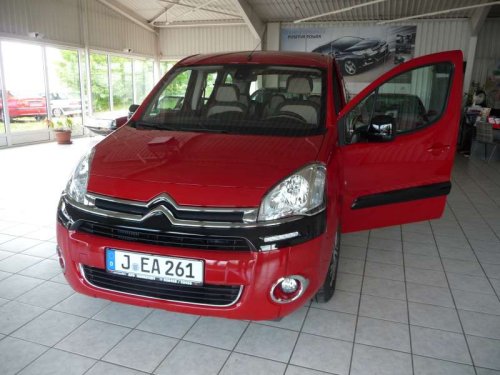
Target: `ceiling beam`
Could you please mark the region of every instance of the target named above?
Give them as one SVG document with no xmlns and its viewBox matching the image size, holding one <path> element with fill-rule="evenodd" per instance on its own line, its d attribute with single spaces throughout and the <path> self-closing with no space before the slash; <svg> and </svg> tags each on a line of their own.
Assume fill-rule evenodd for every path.
<svg viewBox="0 0 500 375">
<path fill-rule="evenodd" d="M 484 7 L 488 7 L 494 5 L 500 5 L 500 1 L 494 1 L 492 2 L 484 3 L 467 6 L 460 7 L 443 10 L 415 15 L 390 20 L 378 22 L 377 24 L 385 24 L 389 23 L 403 21 L 418 18 L 423 18 L 442 14 L 459 11 L 463 11 L 478 8 Z"/>
<path fill-rule="evenodd" d="M 470 20 L 471 28 L 471 36 L 477 36 L 491 8 L 491 6 L 484 6 L 486 7 L 478 8 L 475 10 L 473 15 Z"/>
<path fill-rule="evenodd" d="M 265 30 L 265 24 L 248 3 L 246 0 L 233 0 L 234 4 L 238 10 L 241 16 L 256 39 L 260 41 Z"/>
<path fill-rule="evenodd" d="M 163 22 L 158 22 L 154 25 L 159 28 L 183 28 L 187 27 L 191 28 L 198 27 L 205 27 L 234 26 L 238 26 L 245 25 L 244 20 L 238 21 L 229 20 L 225 22 L 223 21 L 195 21 L 175 22 L 171 23 Z"/>
<path fill-rule="evenodd" d="M 178 2 L 176 2 L 169 0 L 158 0 L 165 3 L 172 4 L 189 8 L 197 10 L 197 9 L 206 11 L 214 13 L 233 17 L 238 18 L 240 18 L 240 15 L 235 13 L 225 12 L 227 11 L 221 11 L 211 8 L 204 6 L 197 8 L 197 6 L 187 4 Z"/>
<path fill-rule="evenodd" d="M 217 0 L 209 0 L 185 12 L 173 17 L 171 17 L 165 21 L 165 24 L 170 24 L 183 18 L 183 17 L 196 11 L 210 4 Z M 170 6 L 169 10 L 171 8 Z"/>
<path fill-rule="evenodd" d="M 125 7 L 121 4 L 115 0 L 98 0 L 100 3 L 130 20 L 145 29 L 151 32 L 156 34 L 158 32 L 152 27 L 136 13 Z"/>
<path fill-rule="evenodd" d="M 355 9 L 379 3 L 386 1 L 387 0 L 374 0 L 364 3 L 346 7 L 332 11 L 300 19 L 293 21 L 293 23 L 299 23 L 331 15 L 349 11 Z"/>
</svg>

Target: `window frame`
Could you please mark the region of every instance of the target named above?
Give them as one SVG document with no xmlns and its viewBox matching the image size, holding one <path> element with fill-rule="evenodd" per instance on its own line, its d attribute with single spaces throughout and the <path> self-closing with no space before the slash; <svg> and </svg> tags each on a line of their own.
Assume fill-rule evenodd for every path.
<svg viewBox="0 0 500 375">
<path fill-rule="evenodd" d="M 373 90 L 365 95 L 365 97 L 360 100 L 359 103 L 341 118 L 339 122 L 339 146 L 348 146 L 363 143 L 378 144 L 382 142 L 369 141 L 365 142 L 347 143 L 347 133 L 346 120 L 349 114 L 363 102 L 367 98 L 374 93 L 375 97 L 373 107 L 370 116 L 370 121 L 372 118 L 376 100 L 379 93 L 379 88 L 390 81 L 402 75 L 415 70 L 437 65 L 446 64 L 450 66 L 450 76 L 448 80 L 447 90 L 447 94 L 443 103 L 443 109 L 439 115 L 433 121 L 415 129 L 399 132 L 394 132 L 394 139 L 402 135 L 405 136 L 424 130 L 441 120 L 448 106 L 451 92 L 452 83 L 455 77 L 455 66 L 450 62 L 441 62 L 437 63 L 431 63 L 417 66 L 417 67 L 407 70 L 393 76 L 388 80 L 382 83 Z"/>
</svg>

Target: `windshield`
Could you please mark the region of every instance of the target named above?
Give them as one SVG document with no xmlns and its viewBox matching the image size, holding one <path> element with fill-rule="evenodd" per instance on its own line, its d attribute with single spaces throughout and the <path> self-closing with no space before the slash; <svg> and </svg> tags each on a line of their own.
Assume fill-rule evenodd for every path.
<svg viewBox="0 0 500 375">
<path fill-rule="evenodd" d="M 152 127 L 157 129 L 204 132 L 218 132 L 300 136 L 321 133 L 324 127 L 326 79 L 324 71 L 317 69 L 285 66 L 247 65 L 200 66 L 178 68 L 170 75 L 164 86 L 152 100 L 141 119 L 131 125 L 137 127 Z"/>
<path fill-rule="evenodd" d="M 336 40 L 331 43 L 332 47 L 343 49 L 350 47 L 362 41 L 362 39 L 357 37 L 343 37 Z"/>
</svg>

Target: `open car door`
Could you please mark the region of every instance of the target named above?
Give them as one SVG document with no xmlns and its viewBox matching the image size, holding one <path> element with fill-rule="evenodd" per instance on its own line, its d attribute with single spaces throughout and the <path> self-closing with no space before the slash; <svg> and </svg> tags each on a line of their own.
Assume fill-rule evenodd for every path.
<svg viewBox="0 0 500 375">
<path fill-rule="evenodd" d="M 343 170 L 342 233 L 438 218 L 442 215 L 451 186 L 450 177 L 455 154 L 461 107 L 463 76 L 463 59 L 461 51 L 449 51 L 416 58 L 398 66 L 385 74 L 371 84 L 346 105 L 340 114 L 339 126 L 340 160 Z"/>
</svg>

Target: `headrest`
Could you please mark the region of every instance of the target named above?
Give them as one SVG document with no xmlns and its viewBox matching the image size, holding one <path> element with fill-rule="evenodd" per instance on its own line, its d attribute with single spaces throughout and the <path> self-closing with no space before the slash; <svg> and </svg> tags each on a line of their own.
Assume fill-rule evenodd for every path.
<svg viewBox="0 0 500 375">
<path fill-rule="evenodd" d="M 291 76 L 288 78 L 287 85 L 287 90 L 289 93 L 298 94 L 309 94 L 312 92 L 313 86 L 312 79 L 309 77 L 297 77 Z"/>
<path fill-rule="evenodd" d="M 218 102 L 237 102 L 239 99 L 239 95 L 238 88 L 234 85 L 223 85 L 219 86 L 216 93 L 215 100 Z"/>
</svg>

